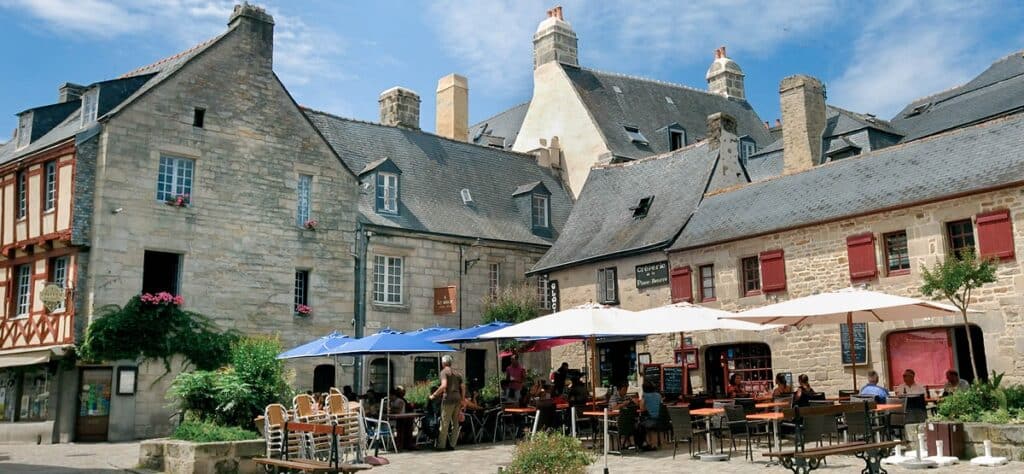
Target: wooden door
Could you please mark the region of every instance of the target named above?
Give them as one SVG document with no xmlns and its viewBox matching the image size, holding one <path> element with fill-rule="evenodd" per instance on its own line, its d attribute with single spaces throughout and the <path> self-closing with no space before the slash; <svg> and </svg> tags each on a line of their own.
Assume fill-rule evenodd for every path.
<svg viewBox="0 0 1024 474">
<path fill-rule="evenodd" d="M 84 368 L 81 372 L 78 402 L 79 407 L 76 419 L 75 440 L 81 442 L 100 442 L 107 441 L 108 437 L 109 418 L 112 386 L 112 368 Z"/>
</svg>

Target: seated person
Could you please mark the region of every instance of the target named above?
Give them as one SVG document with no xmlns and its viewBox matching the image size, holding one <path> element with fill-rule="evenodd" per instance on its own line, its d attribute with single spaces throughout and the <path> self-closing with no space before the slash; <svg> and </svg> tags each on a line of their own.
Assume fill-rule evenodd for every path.
<svg viewBox="0 0 1024 474">
<path fill-rule="evenodd" d="M 585 383 L 578 377 L 576 377 L 571 380 L 571 385 L 568 394 L 568 400 L 571 406 L 581 406 L 585 405 L 589 397 L 589 394 Z"/>
<path fill-rule="evenodd" d="M 813 389 L 809 384 L 809 377 L 805 374 L 800 374 L 798 377 L 798 387 L 794 396 L 794 404 L 801 407 L 806 407 L 810 405 L 810 401 L 815 393 Z"/>
<path fill-rule="evenodd" d="M 642 426 L 646 434 L 645 444 L 642 448 L 645 450 L 654 450 L 658 440 L 659 433 L 654 430 L 658 425 L 661 406 L 663 402 L 661 394 L 657 392 L 657 389 L 652 382 L 645 382 L 643 386 L 643 395 L 640 401 L 640 405 L 641 411 L 647 411 Z"/>
<path fill-rule="evenodd" d="M 735 398 L 744 395 L 741 385 L 742 380 L 742 376 L 738 373 L 733 373 L 730 377 L 726 389 L 726 394 L 727 398 Z"/>
<path fill-rule="evenodd" d="M 628 389 L 628 383 L 624 381 L 620 381 L 616 386 L 609 390 L 607 395 L 608 407 L 609 410 L 615 410 L 619 409 L 627 403 L 631 401 L 630 397 L 627 395 Z"/>
<path fill-rule="evenodd" d="M 470 396 L 464 399 L 463 404 L 464 409 L 468 411 L 480 411 L 484 408 L 478 403 L 479 391 L 471 391 Z"/>
<path fill-rule="evenodd" d="M 868 383 L 860 390 L 859 395 L 864 396 L 872 396 L 877 403 L 886 403 L 889 394 L 887 390 L 879 385 L 879 374 L 873 370 L 868 372 Z"/>
<path fill-rule="evenodd" d="M 899 386 L 896 391 L 899 395 L 904 397 L 909 396 L 918 396 L 916 395 L 925 396 L 926 394 L 926 387 L 916 383 L 915 378 L 916 374 L 913 370 L 908 368 L 903 372 L 903 385 Z"/>
<path fill-rule="evenodd" d="M 954 369 L 948 369 L 945 374 L 946 378 L 942 395 L 944 397 L 952 394 L 959 390 L 965 389 L 969 389 L 969 383 L 959 377 L 958 371 Z"/>
<path fill-rule="evenodd" d="M 407 402 L 404 397 L 405 393 L 405 390 L 403 386 L 399 385 L 392 389 L 391 395 L 389 398 L 388 412 L 392 414 L 400 414 L 406 412 Z"/>
<path fill-rule="evenodd" d="M 529 399 L 532 400 L 540 397 L 542 392 L 544 391 L 543 386 L 543 381 L 538 377 L 530 387 L 528 394 Z"/>
<path fill-rule="evenodd" d="M 353 390 L 351 386 L 347 385 L 343 387 L 342 394 L 347 401 L 357 401 L 358 397 Z"/>
<path fill-rule="evenodd" d="M 787 384 L 786 378 L 783 373 L 778 373 L 775 378 L 775 382 L 776 386 L 772 392 L 772 397 L 778 397 L 786 395 L 791 394 L 793 390 L 791 386 Z"/>
</svg>

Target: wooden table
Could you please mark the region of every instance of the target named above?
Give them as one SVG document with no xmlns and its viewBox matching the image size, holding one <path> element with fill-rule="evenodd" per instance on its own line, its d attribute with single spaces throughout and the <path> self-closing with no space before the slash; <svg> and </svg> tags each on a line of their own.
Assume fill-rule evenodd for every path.
<svg viewBox="0 0 1024 474">
<path fill-rule="evenodd" d="M 876 411 L 889 411 L 901 409 L 903 408 L 903 404 L 877 404 L 875 410 Z"/>
<path fill-rule="evenodd" d="M 582 414 L 583 416 L 596 417 L 601 417 L 604 415 L 604 411 L 583 411 Z M 608 417 L 615 417 L 619 415 L 619 410 L 608 410 Z"/>
<path fill-rule="evenodd" d="M 755 404 L 755 408 L 761 409 L 778 408 L 786 407 L 790 406 L 791 402 L 764 402 Z"/>
<path fill-rule="evenodd" d="M 519 415 L 528 414 L 533 414 L 537 412 L 537 407 L 511 407 L 509 408 L 504 408 L 503 411 L 510 414 L 521 414 Z"/>
<path fill-rule="evenodd" d="M 781 440 L 780 436 L 779 423 L 783 418 L 783 412 L 767 412 L 765 413 L 761 413 L 746 415 L 746 419 L 751 420 L 765 420 L 771 422 L 774 435 L 774 443 L 777 451 L 781 451 Z"/>
<path fill-rule="evenodd" d="M 405 413 L 395 413 L 386 415 L 388 419 L 395 422 L 394 431 L 397 436 L 396 444 L 403 449 L 410 449 L 414 447 L 414 443 L 411 443 L 415 420 L 425 415 L 424 413 L 414 412 L 407 412 Z"/>
<path fill-rule="evenodd" d="M 703 408 L 701 409 L 691 410 L 690 413 L 693 416 L 701 416 L 705 418 L 706 430 L 706 437 L 708 448 L 708 453 L 714 456 L 711 432 L 711 417 L 724 414 L 725 410 L 722 408 Z"/>
</svg>

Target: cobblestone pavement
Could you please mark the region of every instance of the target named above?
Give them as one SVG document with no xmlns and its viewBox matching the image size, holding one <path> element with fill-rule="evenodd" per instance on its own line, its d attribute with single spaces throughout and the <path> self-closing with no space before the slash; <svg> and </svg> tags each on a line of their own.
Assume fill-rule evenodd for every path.
<svg viewBox="0 0 1024 474">
<path fill-rule="evenodd" d="M 128 472 L 124 469 L 134 467 L 138 463 L 139 443 L 107 443 L 85 444 L 70 443 L 66 444 L 41 445 L 31 444 L 0 444 L 0 473 L 7 474 L 110 474 Z"/>
<path fill-rule="evenodd" d="M 433 474 L 496 473 L 498 468 L 511 460 L 513 448 L 511 444 L 504 443 L 496 445 L 465 446 L 451 452 L 420 451 L 385 455 L 392 464 L 372 469 L 373 473 L 428 473 Z M 709 463 L 688 459 L 686 445 L 680 445 L 680 452 L 673 461 L 671 447 L 652 452 L 622 456 L 608 455 L 609 473 L 662 473 L 699 472 L 703 470 L 713 470 L 715 474 L 760 472 L 780 474 L 788 474 L 790 470 L 777 466 L 769 466 L 764 462 L 752 463 L 743 459 L 743 450 L 738 451 L 734 458 L 726 462 Z M 857 458 L 844 456 L 828 457 L 828 465 L 814 472 L 825 474 L 860 474 L 865 464 Z M 1014 462 L 1005 466 L 994 468 L 977 467 L 962 463 L 958 465 L 929 471 L 938 474 L 943 472 L 958 473 L 999 473 L 1024 472 L 1024 462 Z M 604 465 L 600 457 L 589 469 L 589 473 L 602 473 Z M 896 466 L 885 466 L 890 474 L 917 472 Z M 762 458 L 758 452 L 754 459 Z"/>
</svg>

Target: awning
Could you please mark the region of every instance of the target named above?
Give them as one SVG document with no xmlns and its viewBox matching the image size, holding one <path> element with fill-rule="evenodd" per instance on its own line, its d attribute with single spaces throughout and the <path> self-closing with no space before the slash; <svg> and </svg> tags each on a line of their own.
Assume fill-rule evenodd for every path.
<svg viewBox="0 0 1024 474">
<path fill-rule="evenodd" d="M 40 364 L 49 362 L 51 358 L 63 356 L 65 348 L 64 346 L 33 350 L 0 354 L 0 368 L 4 368 L 26 366 Z"/>
</svg>

